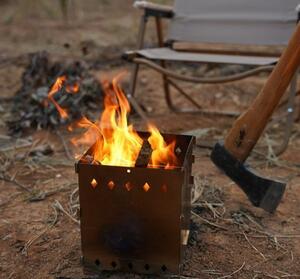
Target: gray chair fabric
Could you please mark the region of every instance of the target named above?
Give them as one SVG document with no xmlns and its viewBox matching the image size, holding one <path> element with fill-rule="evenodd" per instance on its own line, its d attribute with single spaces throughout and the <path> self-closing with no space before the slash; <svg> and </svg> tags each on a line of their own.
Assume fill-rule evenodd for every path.
<svg viewBox="0 0 300 279">
<path fill-rule="evenodd" d="M 251 65 L 255 65 L 260 66 L 269 65 L 277 62 L 278 58 L 274 57 L 249 56 L 238 55 L 216 54 L 207 54 L 186 52 L 176 51 L 169 48 L 153 48 L 149 49 L 145 49 L 136 51 L 139 55 L 151 60 L 158 60 L 181 61 L 190 62 L 217 63 L 236 64 Z"/>
<path fill-rule="evenodd" d="M 296 7 L 300 2 L 299 0 L 175 0 L 175 15 L 171 22 L 168 35 L 168 39 L 178 41 L 239 44 L 270 45 L 285 45 L 294 29 L 297 19 Z"/>
</svg>

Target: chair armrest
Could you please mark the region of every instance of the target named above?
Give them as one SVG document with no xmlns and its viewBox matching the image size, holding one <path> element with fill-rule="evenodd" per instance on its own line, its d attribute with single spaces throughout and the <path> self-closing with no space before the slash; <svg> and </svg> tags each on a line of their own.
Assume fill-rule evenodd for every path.
<svg viewBox="0 0 300 279">
<path fill-rule="evenodd" d="M 141 9 L 145 11 L 145 16 L 163 17 L 166 18 L 172 18 L 174 14 L 173 8 L 170 6 L 157 4 L 146 1 L 135 1 L 133 5 L 136 8 Z"/>
</svg>

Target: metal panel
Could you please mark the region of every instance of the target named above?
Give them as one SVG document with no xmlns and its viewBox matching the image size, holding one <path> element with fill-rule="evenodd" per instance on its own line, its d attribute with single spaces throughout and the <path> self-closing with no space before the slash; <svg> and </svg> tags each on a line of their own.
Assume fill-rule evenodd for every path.
<svg viewBox="0 0 300 279">
<path fill-rule="evenodd" d="M 181 231 L 189 228 L 190 210 L 190 181 L 192 158 L 191 154 L 194 141 L 193 137 L 187 136 L 178 136 L 177 142 L 182 152 L 180 159 L 182 166 L 171 170 L 151 168 L 105 166 L 101 165 L 92 165 L 79 162 L 76 167 L 79 177 L 79 185 L 81 232 L 82 249 L 84 266 L 95 272 L 103 270 L 130 270 L 141 273 L 180 273 L 183 250 Z M 146 182 L 150 187 L 147 192 L 143 187 Z M 109 186 L 110 180 L 114 182 L 113 190 Z M 165 138 L 173 139 L 175 135 L 166 135 Z M 92 187 L 91 183 L 94 178 L 96 182 Z"/>
</svg>

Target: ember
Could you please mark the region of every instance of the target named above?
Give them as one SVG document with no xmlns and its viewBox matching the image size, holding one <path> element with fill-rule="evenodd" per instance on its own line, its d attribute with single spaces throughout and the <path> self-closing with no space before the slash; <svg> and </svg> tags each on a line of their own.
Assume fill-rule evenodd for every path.
<svg viewBox="0 0 300 279">
<path fill-rule="evenodd" d="M 78 62 L 70 63 L 54 62 L 50 60 L 49 55 L 45 52 L 40 52 L 29 55 L 29 63 L 22 76 L 22 84 L 19 90 L 17 91 L 13 100 L 12 112 L 13 118 L 6 124 L 12 134 L 23 133 L 26 129 L 31 128 L 41 129 L 42 128 L 54 128 L 67 122 L 64 112 L 62 112 L 63 119 L 54 104 L 54 102 L 68 111 L 69 116 L 67 121 L 73 121 L 80 118 L 82 113 L 90 117 L 91 113 L 101 106 L 102 98 L 102 91 L 100 83 L 91 75 L 85 64 Z M 58 88 L 53 88 L 55 95 L 51 94 L 50 100 L 46 99 L 49 91 L 58 77 L 62 77 L 62 82 L 60 90 L 55 90 Z M 77 94 L 64 94 L 75 92 Z"/>
<path fill-rule="evenodd" d="M 61 118 L 66 119 L 68 116 L 67 111 L 61 108 L 57 102 L 55 101 L 54 96 L 57 92 L 63 88 L 63 84 L 64 84 L 66 80 L 66 76 L 60 76 L 56 81 L 48 94 L 48 98 L 54 105 L 58 111 L 60 115 Z M 66 88 L 66 92 L 71 93 L 77 93 L 79 89 L 79 87 L 77 83 L 73 84 L 75 85 L 67 85 Z"/>
</svg>

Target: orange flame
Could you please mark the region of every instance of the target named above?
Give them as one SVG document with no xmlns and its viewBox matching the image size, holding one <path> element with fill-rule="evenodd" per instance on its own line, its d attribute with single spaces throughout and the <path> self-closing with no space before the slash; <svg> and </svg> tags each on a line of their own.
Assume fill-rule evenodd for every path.
<svg viewBox="0 0 300 279">
<path fill-rule="evenodd" d="M 78 126 L 88 128 L 84 135 L 72 141 L 75 145 L 82 144 L 91 144 L 95 142 L 93 146 L 92 153 L 94 160 L 99 162 L 104 165 L 124 166 L 131 167 L 135 165 L 135 162 L 140 151 L 143 141 L 134 129 L 132 125 L 128 125 L 127 120 L 127 115 L 130 110 L 129 104 L 124 94 L 118 84 L 119 74 L 112 82 L 112 86 L 106 81 L 103 85 L 105 95 L 104 102 L 105 108 L 103 112 L 99 123 L 93 123 L 85 118 L 81 119 L 78 123 Z"/>
<path fill-rule="evenodd" d="M 85 117 L 84 117 L 76 123 L 76 126 L 86 130 L 83 135 L 72 139 L 71 142 L 76 146 L 93 146 L 89 153 L 92 158 L 92 163 L 98 163 L 105 165 L 133 167 L 140 152 L 143 142 L 143 140 L 134 129 L 132 125 L 128 125 L 127 116 L 130 111 L 130 106 L 122 90 L 118 85 L 118 81 L 122 75 L 119 75 L 113 79 L 112 84 L 107 81 L 103 82 L 104 95 L 104 110 L 99 121 L 94 123 Z M 158 129 L 154 125 L 149 125 L 149 130 L 151 134 L 148 140 L 151 146 L 152 150 L 151 158 L 148 167 L 155 168 L 163 167 L 169 169 L 173 168 L 178 165 L 178 161 L 174 151 L 175 147 L 175 140 L 168 145 L 164 140 Z M 48 97 L 53 103 L 63 118 L 67 118 L 67 112 L 56 103 L 53 96 L 57 91 L 61 89 L 66 80 L 65 75 L 57 79 L 50 91 Z M 68 93 L 73 93 L 78 91 L 80 85 L 76 84 L 72 87 L 65 86 Z M 73 131 L 73 124 L 67 127 L 69 131 Z M 149 191 L 149 186 L 147 183 L 146 187 Z"/>
<path fill-rule="evenodd" d="M 66 91 L 69 93 L 74 94 L 78 92 L 79 90 L 79 85 L 77 82 L 72 85 L 67 85 L 66 87 Z"/>
<path fill-rule="evenodd" d="M 51 88 L 48 94 L 48 98 L 55 106 L 59 113 L 61 117 L 61 118 L 66 119 L 68 116 L 67 110 L 63 109 L 55 100 L 53 96 L 60 90 L 61 90 L 66 80 L 66 76 L 60 76 L 62 77 L 58 77 L 54 84 Z M 80 84 L 76 83 L 73 85 L 67 85 L 66 87 L 66 91 L 69 93 L 77 93 L 79 90 L 79 85 Z"/>
<path fill-rule="evenodd" d="M 176 156 L 174 151 L 176 142 L 174 141 L 173 141 L 169 144 L 167 144 L 157 128 L 153 125 L 149 125 L 148 128 L 151 134 L 149 138 L 148 137 L 148 142 L 149 142 L 153 151 L 152 152 L 150 160 L 148 167 L 164 167 L 167 169 L 172 169 L 178 164 L 178 160 Z"/>
</svg>

